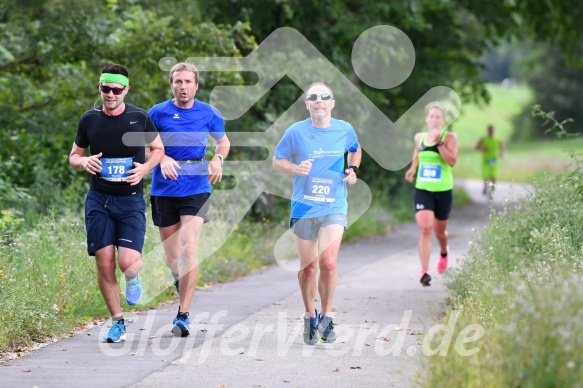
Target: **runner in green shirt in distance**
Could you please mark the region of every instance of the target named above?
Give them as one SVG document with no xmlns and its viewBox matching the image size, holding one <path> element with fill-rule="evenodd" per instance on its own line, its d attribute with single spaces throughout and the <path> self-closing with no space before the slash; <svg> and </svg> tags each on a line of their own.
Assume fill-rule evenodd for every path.
<svg viewBox="0 0 583 388">
<path fill-rule="evenodd" d="M 483 193 L 485 196 L 488 192 L 488 187 L 492 193 L 494 188 L 498 171 L 499 159 L 505 154 L 505 146 L 502 140 L 495 136 L 494 135 L 494 129 L 493 125 L 489 125 L 487 129 L 488 135 L 481 138 L 476 145 L 476 149 L 482 152 L 482 172 L 484 183 Z"/>
</svg>

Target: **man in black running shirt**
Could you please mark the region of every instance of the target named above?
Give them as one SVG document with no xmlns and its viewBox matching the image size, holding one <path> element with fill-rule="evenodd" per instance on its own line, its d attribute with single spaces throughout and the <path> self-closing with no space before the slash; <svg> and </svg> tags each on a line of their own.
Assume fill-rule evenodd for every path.
<svg viewBox="0 0 583 388">
<path fill-rule="evenodd" d="M 123 65 L 111 64 L 103 67 L 99 82 L 102 105 L 84 113 L 79 121 L 77 133 L 69 159 L 70 165 L 80 171 L 87 171 L 92 175 L 90 189 L 86 197 L 85 214 L 88 254 L 96 257 L 99 288 L 112 317 L 112 324 L 108 334 L 102 338 L 107 342 L 119 342 L 125 340 L 125 325 L 121 307 L 119 286 L 116 277 L 116 246 L 117 250 L 117 262 L 126 279 L 126 299 L 129 305 L 136 305 L 142 296 L 142 286 L 138 275 L 143 266 L 141 258 L 146 226 L 142 178 L 159 163 L 164 154 L 164 148 L 155 126 L 145 110 L 123 102 L 130 88 L 128 71 Z M 151 149 L 147 161 L 145 150 L 147 145 Z M 91 155 L 86 156 L 89 148 Z"/>
</svg>

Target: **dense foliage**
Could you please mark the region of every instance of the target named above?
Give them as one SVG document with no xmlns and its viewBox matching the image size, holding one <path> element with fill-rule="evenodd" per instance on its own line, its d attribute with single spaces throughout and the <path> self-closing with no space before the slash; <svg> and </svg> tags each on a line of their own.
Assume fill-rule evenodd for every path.
<svg viewBox="0 0 583 388">
<path fill-rule="evenodd" d="M 191 56 L 240 56 L 239 47 L 249 50 L 254 47 L 254 40 L 249 34 L 249 27 L 240 23 L 220 26 L 200 20 L 194 5 L 182 7 L 182 13 L 169 12 L 172 8 L 148 8 L 127 3 L 123 6 L 114 2 L 100 2 L 59 0 L 27 3 L 29 7 L 19 8 L 15 1 L 0 8 L 0 29 L 4 38 L 0 47 L 0 125 L 3 129 L 0 133 L 0 186 L 9 190 L 0 190 L 0 209 L 14 207 L 21 217 L 25 210 L 31 215 L 41 213 L 51 204 L 70 204 L 78 190 L 67 196 L 63 191 L 75 181 L 78 185 L 82 178 L 68 166 L 68 158 L 80 115 L 98 103 L 98 78 L 102 67 L 109 62 L 123 63 L 130 71 L 131 92 L 126 101 L 147 109 L 154 104 L 171 96 L 167 74 L 159 69 L 159 59 L 168 56 L 184 59 Z M 217 75 L 217 82 L 237 83 L 232 74 Z M 205 91 L 201 89 L 200 98 L 205 100 Z"/>
<path fill-rule="evenodd" d="M 127 101 L 146 108 L 170 96 L 166 73 L 159 69 L 159 60 L 166 56 L 181 60 L 196 56 L 245 56 L 278 27 L 287 26 L 297 29 L 370 99 L 388 117 L 395 121 L 430 88 L 440 84 L 454 89 L 464 101 L 487 101 L 488 97 L 480 73 L 480 56 L 503 38 L 529 36 L 536 40 L 552 40 L 566 52 L 577 47 L 577 35 L 582 26 L 574 24 L 582 10 L 572 1 L 554 3 L 531 0 L 523 2 L 496 1 L 487 3 L 422 0 L 386 3 L 351 0 L 323 0 L 236 1 L 226 0 L 196 1 L 108 0 L 104 1 L 72 0 L 29 1 L 3 0 L 0 4 L 0 125 L 0 209 L 14 209 L 15 216 L 33 218 L 53 205 L 76 205 L 87 181 L 69 168 L 67 160 L 80 114 L 93 106 L 99 96 L 96 89 L 98 75 L 102 66 L 111 62 L 119 62 L 129 67 L 132 89 Z M 403 84 L 389 90 L 377 90 L 359 81 L 351 65 L 351 52 L 355 39 L 369 28 L 381 24 L 393 25 L 407 34 L 417 51 L 414 71 Z M 294 99 L 301 88 L 285 77 L 241 119 L 229 123 L 228 131 L 262 131 L 278 118 Z M 374 190 L 386 197 L 402 189 L 402 173 L 384 170 L 365 151 L 365 157 L 360 175 Z M 214 73 L 203 75 L 199 99 L 208 100 L 208 85 L 254 82 L 251 74 Z M 266 199 L 264 203 L 271 206 L 273 200 Z"/>
</svg>

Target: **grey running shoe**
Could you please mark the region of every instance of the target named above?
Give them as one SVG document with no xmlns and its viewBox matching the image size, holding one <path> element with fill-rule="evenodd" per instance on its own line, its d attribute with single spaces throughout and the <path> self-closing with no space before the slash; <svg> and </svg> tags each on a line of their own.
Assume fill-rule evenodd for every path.
<svg viewBox="0 0 583 388">
<path fill-rule="evenodd" d="M 336 334 L 334 331 L 334 325 L 332 317 L 326 316 L 319 316 L 318 335 L 319 339 L 320 337 L 320 342 L 328 343 L 332 343 L 336 341 Z"/>
<path fill-rule="evenodd" d="M 304 317 L 304 343 L 310 345 L 314 345 L 319 342 L 319 338 L 317 334 L 317 330 L 319 322 L 318 319 L 319 315 L 316 309 L 315 313 L 316 313 L 314 320 L 309 317 Z"/>
</svg>

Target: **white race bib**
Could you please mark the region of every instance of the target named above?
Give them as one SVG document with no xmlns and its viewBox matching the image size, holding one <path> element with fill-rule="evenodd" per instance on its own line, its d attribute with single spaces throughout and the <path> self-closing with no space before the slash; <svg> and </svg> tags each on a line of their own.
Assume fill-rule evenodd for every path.
<svg viewBox="0 0 583 388">
<path fill-rule="evenodd" d="M 128 175 L 127 172 L 133 168 L 133 158 L 129 157 L 127 158 L 101 158 L 102 166 L 102 170 L 100 173 L 101 177 L 105 180 L 115 182 L 125 182 Z"/>
<path fill-rule="evenodd" d="M 435 165 L 424 164 L 420 166 L 418 179 L 421 181 L 432 182 L 439 182 L 441 179 L 441 166 Z"/>
<path fill-rule="evenodd" d="M 334 202 L 336 198 L 336 185 L 333 178 L 328 178 L 308 177 L 308 178 L 304 186 L 304 199 L 321 202 Z"/>
</svg>

